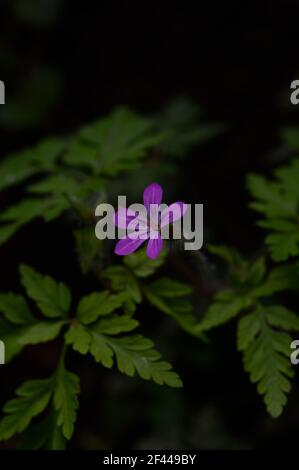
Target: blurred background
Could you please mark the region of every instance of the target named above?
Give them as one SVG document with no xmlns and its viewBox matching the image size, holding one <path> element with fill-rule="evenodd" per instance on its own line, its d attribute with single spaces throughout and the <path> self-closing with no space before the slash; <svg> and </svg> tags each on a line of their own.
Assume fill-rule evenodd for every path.
<svg viewBox="0 0 299 470">
<path fill-rule="evenodd" d="M 199 2 L 196 9 L 191 2 L 154 2 L 142 5 L 136 2 L 72 2 L 64 0 L 0 0 L 0 78 L 6 84 L 6 104 L 0 107 L 1 158 L 32 144 L 49 135 L 66 135 L 83 125 L 108 113 L 116 106 L 124 104 L 145 115 L 158 114 L 173 98 L 186 97 L 199 111 L 200 121 L 213 125 L 221 123 L 223 129 L 215 137 L 192 149 L 177 164 L 178 179 L 166 181 L 167 186 L 175 185 L 183 201 L 205 203 L 205 234 L 214 242 L 233 245 L 248 255 L 258 251 L 264 234 L 255 227 L 255 214 L 248 209 L 248 195 L 245 185 L 246 173 L 254 171 L 267 174 L 288 156 L 279 134 L 285 126 L 299 124 L 299 108 L 290 103 L 290 82 L 299 78 L 298 39 L 299 6 L 297 1 L 254 1 L 236 4 Z M 205 344 L 188 336 L 168 319 L 164 319 L 149 308 L 143 314 L 146 332 L 180 372 L 184 382 L 183 390 L 173 390 L 124 376 L 114 370 L 107 370 L 74 354 L 73 364 L 80 372 L 82 383 L 81 405 L 77 429 L 71 446 L 80 449 L 242 449 L 295 447 L 299 425 L 298 377 L 284 413 L 277 421 L 267 415 L 261 399 L 242 368 L 241 355 L 235 352 L 235 326 L 228 325 L 211 334 L 211 343 Z M 0 249 L 1 290 L 18 290 L 18 264 L 26 262 L 51 274 L 80 290 L 80 272 L 70 239 L 72 235 L 55 220 L 44 231 L 44 223 L 36 221 L 25 228 Z M 54 349 L 44 345 L 29 349 L 9 367 L 1 369 L 0 402 L 4 402 L 24 378 L 51 368 L 56 359 Z M 11 189 L 0 198 L 1 206 L 8 200 L 17 199 L 17 189 Z"/>
</svg>

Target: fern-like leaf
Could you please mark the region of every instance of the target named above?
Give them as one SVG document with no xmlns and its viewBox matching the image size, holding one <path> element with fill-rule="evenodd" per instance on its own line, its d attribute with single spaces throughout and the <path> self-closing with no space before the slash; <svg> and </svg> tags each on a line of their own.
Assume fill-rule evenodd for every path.
<svg viewBox="0 0 299 470">
<path fill-rule="evenodd" d="M 17 389 L 16 393 L 17 397 L 6 403 L 3 409 L 6 415 L 0 423 L 0 440 L 6 440 L 15 434 L 24 431 L 34 417 L 41 413 L 47 406 L 51 397 L 53 387 L 53 383 L 52 379 L 34 380 L 26 382 Z"/>
<path fill-rule="evenodd" d="M 253 383 L 257 383 L 257 390 L 262 395 L 268 411 L 271 416 L 278 417 L 281 413 L 287 401 L 287 395 L 291 388 L 290 378 L 293 377 L 293 372 L 289 357 L 290 351 L 291 337 L 286 333 L 276 329 L 276 327 L 281 327 L 288 330 L 299 330 L 299 319 L 295 314 L 280 306 L 266 307 L 261 306 L 241 319 L 238 324 L 238 349 L 243 352 L 245 370 L 250 374 L 250 378 Z"/>
</svg>

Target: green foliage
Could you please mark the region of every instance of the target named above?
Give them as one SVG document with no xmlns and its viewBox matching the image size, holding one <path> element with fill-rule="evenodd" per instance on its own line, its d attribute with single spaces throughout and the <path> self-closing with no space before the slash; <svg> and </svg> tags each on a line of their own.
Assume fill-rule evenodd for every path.
<svg viewBox="0 0 299 470">
<path fill-rule="evenodd" d="M 45 410 L 50 400 L 53 386 L 52 379 L 51 377 L 50 379 L 34 380 L 23 383 L 16 391 L 17 397 L 7 402 L 2 410 L 7 414 L 2 420 L 0 424 L 0 440 L 7 440 L 16 433 L 20 433 L 26 429 L 33 418 Z"/>
<path fill-rule="evenodd" d="M 134 253 L 129 256 L 124 257 L 123 261 L 125 266 L 136 276 L 139 278 L 146 278 L 150 276 L 156 272 L 163 264 L 165 260 L 166 256 L 165 250 L 154 260 L 150 259 L 146 256 L 146 252 L 144 249 L 137 252 L 138 253 Z"/>
<path fill-rule="evenodd" d="M 173 387 L 181 387 L 182 383 L 177 374 L 171 370 L 171 366 L 168 362 L 160 361 L 161 355 L 153 347 L 152 341 L 139 335 L 127 335 L 119 337 L 117 335 L 124 332 L 131 331 L 138 326 L 138 322 L 128 317 L 119 318 L 116 316 L 112 316 L 104 321 L 100 320 L 89 327 L 85 327 L 80 323 L 72 325 L 66 336 L 66 340 L 67 344 L 71 344 L 75 350 L 83 354 L 90 352 L 97 362 L 100 362 L 104 367 L 111 368 L 115 361 L 119 370 L 129 376 L 133 376 L 137 372 L 140 377 L 146 380 L 152 379 L 155 382 L 161 385 L 166 384 Z"/>
<path fill-rule="evenodd" d="M 97 362 L 101 362 L 106 367 L 111 368 L 115 361 L 119 370 L 127 375 L 132 376 L 137 372 L 142 379 L 151 379 L 159 384 L 166 384 L 174 387 L 181 386 L 181 382 L 177 374 L 170 370 L 170 364 L 160 360 L 161 355 L 154 349 L 152 341 L 139 335 L 132 335 L 118 336 L 119 334 L 131 332 L 140 324 L 128 314 L 120 315 L 116 311 L 123 307 L 126 312 L 128 300 L 133 304 L 142 300 L 141 288 L 138 284 L 138 277 L 143 278 L 150 276 L 162 264 L 163 260 L 155 261 L 147 259 L 142 251 L 124 258 L 124 266 L 110 266 L 103 274 L 104 278 L 109 280 L 113 288 L 118 294 L 110 294 L 108 290 L 97 293 L 93 293 L 81 299 L 77 309 L 77 321 L 73 322 L 65 337 L 67 344 L 71 344 L 74 350 L 84 354 L 91 353 Z"/>
<path fill-rule="evenodd" d="M 23 183 L 26 187 L 26 195 L 22 200 L 2 211 L 0 215 L 0 244 L 6 242 L 24 225 L 36 218 L 42 218 L 47 222 L 54 220 L 67 210 L 71 210 L 86 219 L 94 216 L 94 203 L 91 204 L 111 180 L 125 173 L 136 171 L 147 156 L 155 149 L 162 153 L 162 147 L 168 147 L 166 154 L 176 156 L 178 149 L 184 150 L 219 131 L 218 127 L 198 126 L 195 112 L 186 112 L 184 116 L 173 110 L 178 106 L 179 111 L 183 104 L 173 104 L 164 115 L 153 118 L 145 118 L 125 108 L 118 108 L 108 116 L 84 127 L 71 137 L 58 139 L 52 138 L 44 139 L 35 147 L 7 157 L 0 165 L 0 190 L 2 191 L 11 186 Z M 83 270 L 88 270 L 96 253 L 92 250 L 82 264 Z M 81 244 L 86 242 L 77 231 L 76 240 Z M 187 130 L 191 119 L 193 123 L 193 130 L 189 134 Z M 176 114 L 176 118 L 169 121 L 166 116 Z M 187 109 L 191 105 L 186 103 L 182 107 Z M 174 137 L 180 142 L 174 146 Z M 164 127 L 171 124 L 171 131 Z M 37 181 L 32 182 L 33 176 Z"/>
<path fill-rule="evenodd" d="M 2 190 L 9 186 L 17 184 L 25 180 L 29 177 L 46 170 L 54 169 L 55 165 L 55 161 L 62 153 L 66 144 L 65 140 L 59 139 L 44 139 L 37 145 L 35 147 L 7 157 L 1 164 L 0 169 L 0 189 Z"/>
<path fill-rule="evenodd" d="M 14 326 L 0 318 L 0 329 L 1 339 L 5 345 L 5 360 L 7 363 L 22 350 L 24 346 L 20 343 L 19 338 L 20 329 Z"/>
<path fill-rule="evenodd" d="M 62 284 L 56 283 L 53 279 L 48 276 L 43 276 L 27 266 L 23 265 L 20 267 L 22 283 L 27 290 L 28 295 L 36 302 L 36 305 L 40 311 L 41 317 L 34 316 L 31 311 L 26 300 L 23 296 L 10 293 L 4 294 L 0 294 L 0 312 L 4 315 L 0 322 L 0 335 L 6 346 L 6 361 L 8 362 L 27 345 L 47 342 L 56 338 L 59 334 L 66 321 L 65 317 L 66 313 L 60 306 L 68 307 L 70 302 L 70 294 L 68 288 Z"/>
<path fill-rule="evenodd" d="M 255 287 L 254 292 L 255 297 L 265 297 L 286 290 L 298 290 L 299 275 L 297 267 L 294 265 L 283 265 L 275 268 L 271 271 L 260 285 Z"/>
<path fill-rule="evenodd" d="M 291 337 L 282 330 L 299 331 L 299 316 L 280 305 L 274 304 L 269 304 L 269 296 L 281 291 L 298 289 L 299 275 L 295 266 L 282 266 L 275 268 L 267 275 L 265 261 L 262 257 L 252 261 L 244 261 L 237 252 L 226 247 L 210 247 L 210 251 L 225 260 L 229 266 L 229 277 L 230 287 L 222 290 L 215 294 L 213 303 L 209 307 L 203 319 L 195 328 L 197 332 L 204 332 L 221 325 L 238 316 L 237 337 L 238 350 L 243 351 L 244 363 L 244 368 L 250 375 L 251 382 L 257 383 L 257 391 L 262 395 L 268 411 L 274 417 L 279 417 L 287 401 L 286 395 L 290 390 L 291 386 L 290 379 L 293 375 L 292 367 L 289 359 L 290 351 Z"/>
<path fill-rule="evenodd" d="M 32 320 L 32 315 L 29 308 L 25 298 L 23 296 L 10 293 L 5 294 L 0 294 L 0 310 L 4 315 L 6 319 L 12 323 L 17 324 L 26 324 Z"/>
<path fill-rule="evenodd" d="M 109 291 L 104 291 L 99 293 L 92 293 L 82 298 L 79 303 L 77 311 L 77 315 L 79 320 L 84 324 L 89 324 L 94 322 L 101 316 L 108 315 L 110 314 L 122 306 L 124 299 L 122 294 L 112 295 L 109 294 Z"/>
<path fill-rule="evenodd" d="M 251 306 L 251 299 L 245 297 L 235 297 L 235 293 L 227 291 L 223 291 L 217 296 L 215 296 L 215 302 L 211 304 L 206 313 L 204 318 L 200 324 L 196 328 L 196 332 L 202 332 L 210 330 L 210 329 L 223 324 L 235 317 L 244 309 Z"/>
<path fill-rule="evenodd" d="M 20 268 L 21 277 L 21 281 L 27 292 L 28 296 L 34 300 L 39 308 L 45 316 L 52 318 L 66 316 L 69 310 L 71 302 L 71 295 L 68 287 L 62 283 L 58 283 L 49 276 L 42 276 L 31 268 L 22 264 Z"/>
<path fill-rule="evenodd" d="M 54 340 L 61 332 L 62 328 L 66 327 L 63 337 L 64 346 L 58 366 L 52 376 L 46 379 L 26 381 L 16 390 L 16 398 L 7 402 L 3 409 L 5 415 L 0 422 L 0 440 L 6 440 L 16 434 L 22 434 L 21 448 L 33 448 L 62 449 L 73 434 L 79 403 L 78 396 L 80 391 L 79 377 L 65 368 L 65 354 L 69 344 L 76 351 L 82 354 L 90 353 L 96 361 L 109 368 L 115 364 L 119 371 L 131 377 L 137 373 L 142 379 L 151 380 L 160 385 L 164 384 L 173 387 L 182 387 L 182 382 L 169 363 L 161 359 L 161 354 L 157 352 L 151 340 L 132 332 L 139 326 L 139 322 L 124 312 L 128 300 L 127 285 L 120 283 L 112 277 L 112 285 L 117 287 L 116 293 L 107 289 L 97 292 L 93 292 L 81 298 L 76 309 L 76 318 L 71 318 L 71 295 L 68 287 L 49 276 L 44 276 L 28 266 L 20 265 L 21 282 L 33 304 L 34 311 L 23 296 L 11 293 L 0 294 L 0 338 L 5 341 L 7 362 L 20 352 L 24 346 Z M 122 268 L 134 278 L 138 276 L 143 279 L 154 273 L 163 262 L 163 257 L 159 262 L 146 259 L 142 251 L 125 260 Z M 179 294 L 186 293 L 186 289 L 181 287 Z M 168 296 L 171 286 L 168 282 Z M 35 417 L 42 415 L 35 423 Z"/>
<path fill-rule="evenodd" d="M 67 371 L 61 362 L 56 373 L 48 379 L 34 380 L 23 383 L 16 391 L 17 397 L 6 403 L 3 409 L 4 413 L 6 414 L 0 423 L 0 440 L 7 440 L 15 434 L 22 433 L 30 424 L 33 418 L 45 411 L 50 403 L 53 410 L 50 409 L 49 414 L 45 420 L 32 427 L 32 433 L 30 427 L 25 435 L 25 442 L 29 440 L 33 441 L 30 448 L 37 448 L 46 446 L 48 448 L 56 449 L 64 448 L 64 439 L 70 439 L 74 430 L 74 424 L 78 407 L 79 381 L 78 377 L 74 374 Z"/>
<path fill-rule="evenodd" d="M 77 135 L 69 139 L 47 139 L 35 147 L 12 157 L 8 157 L 0 167 L 0 189 L 25 181 L 31 176 L 39 175 L 41 180 L 37 183 L 27 185 L 28 198 L 2 212 L 0 219 L 2 223 L 0 230 L 0 242 L 4 242 L 8 239 L 22 226 L 37 217 L 43 217 L 46 222 L 59 217 L 62 212 L 79 203 L 83 206 L 87 204 L 86 198 L 101 188 L 101 183 L 98 177 L 112 177 L 135 168 L 145 156 L 148 149 L 156 144 L 161 140 L 161 136 L 154 130 L 152 121 L 144 118 L 124 108 L 120 108 L 110 115 L 80 130 Z"/>
<path fill-rule="evenodd" d="M 144 156 L 147 149 L 158 143 L 161 139 L 160 134 L 153 134 L 153 122 L 135 114 L 124 108 L 117 110 L 108 117 L 84 128 L 80 131 L 78 137 L 72 141 L 71 146 L 64 159 L 66 163 L 77 166 L 88 166 L 94 172 L 110 176 L 114 176 L 119 173 L 136 167 L 136 166 Z"/>
<path fill-rule="evenodd" d="M 142 249 L 137 252 L 123 258 L 123 266 L 110 266 L 102 272 L 103 278 L 109 280 L 112 290 L 120 294 L 125 312 L 130 315 L 136 311 L 137 306 L 144 298 L 160 311 L 170 316 L 188 333 L 197 336 L 201 336 L 201 333 L 197 334 L 194 329 L 198 322 L 198 318 L 194 313 L 194 309 L 191 298 L 192 290 L 188 285 L 170 278 L 160 277 L 152 282 L 148 282 L 148 277 L 154 274 L 163 264 L 165 260 L 165 251 L 155 260 L 151 260 L 147 258 L 145 249 Z"/>
<path fill-rule="evenodd" d="M 45 418 L 41 419 L 36 423 L 32 424 L 26 429 L 22 435 L 22 440 L 17 449 L 24 450 L 36 450 L 42 448 L 48 450 L 64 450 L 66 446 L 66 439 L 63 434 L 60 426 L 57 426 L 57 414 L 52 404 Z"/>
<path fill-rule="evenodd" d="M 160 278 L 155 281 L 145 286 L 144 291 L 146 297 L 149 302 L 159 310 L 173 318 L 185 331 L 194 336 L 201 336 L 195 330 L 194 328 L 197 324 L 199 320 L 194 313 L 194 309 L 190 297 L 192 290 L 188 285 L 169 278 Z"/>
<path fill-rule="evenodd" d="M 142 295 L 140 287 L 138 280 L 131 271 L 130 271 L 124 266 L 110 266 L 102 272 L 102 278 L 110 283 L 111 288 L 114 292 L 123 293 L 124 299 L 124 309 L 126 313 L 132 314 L 136 311 L 137 305 L 141 303 L 142 299 Z"/>
<path fill-rule="evenodd" d="M 69 346 L 81 354 L 91 354 L 96 361 L 109 368 L 115 365 L 122 373 L 174 387 L 182 387 L 182 382 L 169 363 L 163 360 L 151 340 L 135 332 L 140 323 L 133 317 L 142 301 L 147 300 L 164 313 L 174 318 L 182 328 L 192 334 L 197 320 L 191 299 L 192 290 L 184 284 L 169 278 L 152 279 L 167 259 L 165 251 L 156 261 L 148 259 L 144 250 L 123 258 L 121 263 L 116 265 L 108 264 L 102 250 L 104 243 L 97 240 L 94 234 L 94 206 L 100 202 L 107 202 L 113 184 L 119 184 L 125 174 L 134 175 L 134 186 L 143 179 L 137 173 L 148 157 L 153 155 L 160 175 L 164 164 L 165 174 L 174 166 L 170 159 L 180 157 L 194 145 L 211 137 L 221 130 L 218 126 L 199 126 L 197 108 L 186 101 L 176 101 L 154 118 L 145 118 L 125 108 L 118 108 L 108 116 L 82 128 L 74 135 L 64 138 L 46 138 L 33 147 L 7 157 L 0 165 L 0 192 L 17 185 L 23 188 L 22 198 L 0 212 L 0 244 L 6 242 L 22 227 L 36 218 L 49 222 L 57 218 L 66 211 L 77 224 L 73 232 L 79 261 L 83 273 L 92 272 L 102 285 L 97 291 L 82 296 L 75 307 L 69 287 L 24 265 L 20 266 L 21 283 L 28 297 L 12 293 L 0 293 L 0 338 L 5 342 L 7 363 L 26 346 L 59 339 L 64 345 L 57 368 L 49 378 L 25 382 L 16 392 L 16 398 L 4 406 L 5 415 L 0 423 L 0 439 L 4 440 L 21 433 L 19 448 L 27 449 L 64 449 L 73 432 L 79 404 L 79 378 L 65 367 L 65 357 Z M 1 123 L 13 123 L 20 128 L 31 127 L 40 116 L 48 113 L 49 107 L 37 102 L 30 116 L 25 116 L 33 89 L 26 85 L 16 107 L 13 102 L 0 117 Z M 163 162 L 160 157 L 166 155 L 168 160 Z M 156 168 L 151 158 L 149 167 Z M 40 97 L 38 85 L 36 91 Z"/>
<path fill-rule="evenodd" d="M 293 160 L 291 163 L 278 169 L 274 173 L 275 179 L 271 181 L 259 175 L 250 175 L 248 178 L 248 186 L 251 194 L 254 200 L 250 205 L 253 209 L 263 214 L 264 218 L 257 223 L 262 227 L 270 231 L 269 235 L 265 239 L 266 244 L 269 246 L 272 257 L 275 261 L 284 261 L 299 254 L 299 234 L 298 227 L 299 215 L 298 211 L 299 197 L 299 160 Z"/>
<path fill-rule="evenodd" d="M 284 332 L 278 330 L 275 328 L 282 328 L 286 330 L 299 330 L 299 317 L 280 306 L 259 306 L 253 312 L 243 317 L 238 324 L 238 349 L 243 352 L 245 370 L 250 374 L 250 378 L 252 382 L 257 383 L 257 390 L 263 397 L 269 414 L 274 417 L 278 417 L 282 412 L 287 400 L 286 394 L 290 391 L 291 387 L 290 379 L 294 374 L 290 360 L 290 344 L 292 340 L 290 336 Z"/>
<path fill-rule="evenodd" d="M 163 251 L 156 260 L 152 260 L 147 257 L 145 249 L 142 249 L 137 252 L 123 258 L 123 265 L 111 266 L 102 271 L 102 278 L 109 283 L 111 289 L 121 295 L 123 307 L 127 314 L 132 314 L 136 311 L 137 305 L 142 302 L 143 290 L 142 281 L 155 273 L 164 263 L 166 254 Z"/>
<path fill-rule="evenodd" d="M 106 202 L 121 186 L 124 174 L 126 187 L 136 190 L 157 173 L 164 176 L 172 173 L 177 159 L 185 156 L 194 145 L 205 141 L 223 130 L 223 126 L 199 126 L 200 113 L 196 106 L 184 99 L 172 103 L 161 113 L 151 118 L 145 118 L 125 108 L 118 108 L 108 116 L 82 128 L 68 138 L 45 139 L 32 148 L 7 157 L 0 165 L 0 190 L 4 191 L 12 186 L 23 185 L 23 198 L 0 212 L 0 243 L 7 241 L 24 225 L 39 217 L 48 223 L 68 211 L 69 220 L 77 224 L 73 229 L 75 247 L 83 274 L 93 275 L 99 285 L 98 289 L 79 298 L 64 284 L 25 265 L 20 265 L 21 283 L 28 297 L 10 292 L 0 294 L 0 339 L 5 342 L 6 362 L 10 361 L 27 346 L 55 340 L 62 345 L 61 357 L 51 376 L 41 380 L 26 381 L 16 390 L 16 397 L 4 406 L 4 416 L 0 422 L 0 440 L 9 439 L 16 434 L 21 434 L 19 447 L 23 449 L 64 449 L 73 434 L 79 406 L 80 381 L 77 375 L 66 368 L 69 348 L 83 355 L 90 354 L 98 364 L 108 368 L 114 367 L 131 378 L 135 376 L 172 387 L 182 387 L 182 381 L 169 363 L 163 360 L 151 340 L 135 332 L 140 324 L 137 319 L 143 302 L 147 302 L 174 321 L 188 334 L 201 339 L 212 329 L 234 320 L 237 324 L 237 348 L 243 355 L 244 367 L 263 398 L 269 413 L 275 418 L 280 415 L 286 403 L 293 373 L 289 359 L 291 337 L 289 332 L 299 331 L 299 316 L 281 304 L 278 294 L 287 290 L 298 291 L 299 281 L 298 265 L 280 265 L 268 268 L 269 263 L 263 255 L 245 260 L 234 248 L 208 245 L 210 256 L 219 258 L 223 275 L 218 290 L 202 316 L 197 306 L 207 305 L 207 299 L 196 299 L 191 285 L 158 273 L 167 262 L 165 250 L 156 260 L 147 259 L 145 248 L 112 264 L 105 242 L 98 241 L 94 234 L 94 206 L 100 202 Z M 269 231 L 266 241 L 274 261 L 284 261 L 299 254 L 299 160 L 295 160 L 276 171 L 272 180 L 259 175 L 249 175 L 248 186 L 253 199 L 251 207 L 263 216 L 258 224 Z M 286 129 L 282 137 L 289 148 L 298 150 L 297 129 Z M 37 105 L 36 113 L 43 112 Z M 148 172 L 143 169 L 148 162 Z M 26 99 L 22 105 L 26 109 Z"/>
<path fill-rule="evenodd" d="M 78 395 L 80 391 L 79 380 L 76 375 L 67 371 L 62 363 L 59 368 L 55 378 L 56 380 L 55 389 L 53 399 L 54 406 L 57 412 L 57 424 L 62 427 L 62 432 L 66 439 L 70 439 L 74 430 L 74 424 L 76 420 L 76 416 L 78 407 L 79 406 Z"/>
</svg>

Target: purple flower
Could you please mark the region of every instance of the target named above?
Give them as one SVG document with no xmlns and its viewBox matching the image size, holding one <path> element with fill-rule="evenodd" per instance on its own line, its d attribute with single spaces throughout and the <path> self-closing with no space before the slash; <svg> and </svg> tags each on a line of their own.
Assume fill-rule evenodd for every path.
<svg viewBox="0 0 299 470">
<path fill-rule="evenodd" d="M 167 225 L 176 221 L 183 217 L 186 211 L 188 206 L 182 202 L 176 202 L 160 211 L 159 207 L 162 200 L 163 191 L 161 186 L 155 182 L 146 187 L 143 193 L 143 199 L 145 208 L 145 212 L 136 216 L 135 212 L 125 208 L 121 209 L 116 213 L 114 222 L 116 226 L 125 229 L 131 229 L 134 227 L 136 230 L 120 239 L 115 246 L 115 253 L 122 256 L 131 254 L 135 251 L 147 240 L 147 248 L 146 253 L 149 258 L 154 259 L 158 257 L 163 247 L 163 240 L 161 234 L 161 229 Z"/>
</svg>

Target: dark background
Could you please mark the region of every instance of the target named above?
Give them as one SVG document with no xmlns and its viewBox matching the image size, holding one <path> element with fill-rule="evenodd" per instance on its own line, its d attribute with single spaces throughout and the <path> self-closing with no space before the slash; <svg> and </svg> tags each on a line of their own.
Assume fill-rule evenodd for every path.
<svg viewBox="0 0 299 470">
<path fill-rule="evenodd" d="M 0 1 L 0 77 L 6 84 L 6 105 L 0 109 L 1 156 L 30 145 L 46 135 L 63 135 L 109 112 L 118 104 L 125 104 L 144 114 L 154 114 L 176 96 L 186 96 L 203 108 L 206 123 L 226 123 L 227 131 L 191 152 L 180 165 L 180 178 L 186 201 L 205 203 L 205 225 L 210 227 L 217 242 L 232 244 L 248 255 L 261 246 L 262 234 L 254 225 L 255 216 L 248 208 L 248 196 L 245 186 L 245 175 L 252 171 L 267 173 L 286 156 L 278 133 L 286 125 L 298 123 L 299 110 L 289 102 L 291 80 L 299 79 L 298 54 L 299 1 L 198 2 L 196 9 L 193 2 L 73 2 L 54 0 Z M 80 368 L 83 387 L 78 425 L 73 444 L 77 448 L 261 448 L 292 447 L 296 444 L 299 419 L 297 378 L 284 415 L 276 421 L 267 416 L 260 398 L 242 369 L 241 358 L 235 351 L 234 329 L 230 326 L 213 333 L 211 345 L 203 345 L 167 323 L 149 323 L 148 327 L 156 341 L 171 359 L 183 377 L 185 388 L 180 391 L 165 389 L 103 369 L 74 356 L 74 366 Z M 80 280 L 80 272 L 70 244 L 70 236 L 55 222 L 48 227 L 46 240 L 42 223 L 36 222 L 24 229 L 0 250 L 2 289 L 14 289 L 18 284 L 17 266 L 21 262 L 27 262 L 62 279 L 74 288 Z M 24 359 L 18 359 L 1 374 L 1 402 L 10 397 L 16 385 L 34 369 L 36 375 L 51 367 L 56 358 L 47 346 L 26 351 Z M 1 196 L 2 203 L 15 195 L 13 189 L 10 195 Z"/>
</svg>

